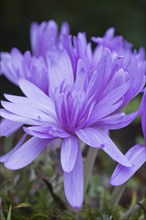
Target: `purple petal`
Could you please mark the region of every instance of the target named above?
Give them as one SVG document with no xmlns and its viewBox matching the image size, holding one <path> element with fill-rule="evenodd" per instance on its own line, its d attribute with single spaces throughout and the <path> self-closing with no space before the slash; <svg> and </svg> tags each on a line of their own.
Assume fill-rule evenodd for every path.
<svg viewBox="0 0 146 220">
<path fill-rule="evenodd" d="M 82 157 L 80 148 L 78 148 L 78 152 L 76 162 L 73 170 L 69 173 L 64 172 L 64 188 L 66 197 L 68 201 L 73 208 L 77 208 L 77 209 L 81 208 L 83 201 L 83 194 L 84 190 L 83 183 L 83 170 Z"/>
<path fill-rule="evenodd" d="M 61 162 L 62 168 L 64 171 L 65 172 L 71 172 L 73 169 L 74 168 L 77 157 L 78 150 L 79 146 L 77 138 L 76 138 L 72 136 L 68 138 L 64 138 L 63 143 L 62 141 L 61 156 Z"/>
<path fill-rule="evenodd" d="M 23 130 L 28 134 L 35 137 L 42 139 L 51 139 L 54 137 L 48 133 L 42 132 L 41 129 L 39 131 L 39 127 L 41 127 L 42 126 L 38 126 L 36 128 L 38 127 L 38 130 L 35 130 L 35 127 L 27 127 L 23 127 Z M 34 130 L 32 129 L 34 128 Z"/>
<path fill-rule="evenodd" d="M 49 71 L 52 74 L 48 74 L 49 78 L 49 90 L 51 97 L 54 93 L 55 89 L 61 85 L 63 81 L 64 81 L 68 82 L 66 83 L 72 85 L 74 81 L 73 77 L 73 73 L 71 63 L 68 54 L 64 51 L 60 52 L 57 54 L 57 58 L 55 57 L 50 57 L 50 59 L 48 59 Z"/>
<path fill-rule="evenodd" d="M 35 22 L 33 22 L 30 27 L 30 32 L 31 46 L 32 50 L 34 54 L 38 55 L 37 52 L 37 48 L 36 47 L 37 43 L 38 33 L 39 25 Z"/>
<path fill-rule="evenodd" d="M 37 120 L 40 121 L 40 119 L 44 121 L 45 122 L 53 123 L 56 122 L 54 119 L 42 111 L 38 109 L 34 106 L 30 104 L 26 105 L 24 102 L 24 104 L 5 102 L 7 101 L 2 101 L 1 103 L 4 108 L 8 111 L 22 117 L 28 118 L 33 120 Z"/>
<path fill-rule="evenodd" d="M 142 145 L 138 144 L 134 146 L 125 154 L 126 158 L 130 161 L 133 166 L 129 168 L 129 167 L 122 166 L 121 164 L 118 164 L 115 170 L 112 175 L 110 182 L 112 185 L 117 186 L 122 184 L 126 182 L 130 177 L 134 175 L 134 174 L 146 161 L 146 147 Z"/>
<path fill-rule="evenodd" d="M 13 48 L 10 53 L 5 52 L 1 52 L 0 54 L 1 60 L 0 71 L 13 83 L 17 85 L 18 85 L 18 79 L 20 76 L 17 70 L 20 69 L 22 60 L 23 59 L 23 55 L 21 53 L 17 48 Z"/>
<path fill-rule="evenodd" d="M 102 99 L 97 104 L 94 108 L 92 115 L 89 119 L 87 123 L 88 126 L 96 122 L 100 119 L 106 116 L 111 114 L 111 113 L 115 111 L 120 107 L 123 102 L 123 97 L 127 90 L 128 90 L 129 86 L 129 81 L 127 82 L 115 89 L 114 89 L 110 92 Z M 106 109 L 105 107 L 106 105 Z"/>
<path fill-rule="evenodd" d="M 35 106 L 39 109 L 41 106 L 41 109 L 47 113 L 47 115 L 49 115 L 54 118 L 56 118 L 55 109 L 54 103 L 53 102 L 49 96 L 48 96 L 36 86 L 30 82 L 26 80 L 22 79 L 19 80 L 19 85 L 24 94 L 28 97 L 30 102 L 32 102 L 34 106 Z"/>
<path fill-rule="evenodd" d="M 78 137 L 84 142 L 88 145 L 94 147 L 102 148 L 103 147 L 103 143 L 99 137 L 98 136 L 98 132 L 93 128 L 83 128 L 85 129 L 80 129 L 75 132 Z"/>
<path fill-rule="evenodd" d="M 58 126 L 57 126 L 53 124 L 48 124 L 50 125 L 33 126 L 29 127 L 24 127 L 24 131 L 29 134 L 33 136 L 35 136 L 41 138 L 54 138 L 56 137 L 65 138 L 70 136 L 71 135 L 64 130 Z"/>
<path fill-rule="evenodd" d="M 47 145 L 50 141 L 51 140 L 46 139 L 41 139 L 34 137 L 33 137 L 30 139 L 25 143 L 17 150 L 12 154 L 11 155 L 5 163 L 4 162 L 5 167 L 11 170 L 16 170 L 24 167 L 31 163 L 41 152 Z"/>
<path fill-rule="evenodd" d="M 142 113 L 142 127 L 144 136 L 145 144 L 146 146 L 146 91 L 145 89 L 144 95 L 142 101 L 143 108 Z"/>
<path fill-rule="evenodd" d="M 33 53 L 37 56 L 45 56 L 48 49 L 50 49 L 55 46 L 56 42 L 57 35 L 58 29 L 57 24 L 52 20 L 48 21 L 50 22 L 43 22 L 39 25 L 36 23 L 32 23 L 30 30 L 30 34 L 32 47 Z"/>
<path fill-rule="evenodd" d="M 68 23 L 67 22 L 63 22 L 62 26 L 61 24 L 60 36 L 63 35 L 68 35 L 70 31 L 70 28 Z"/>
<path fill-rule="evenodd" d="M 17 123 L 7 119 L 2 119 L 0 123 L 0 136 L 4 136 L 8 137 L 9 136 L 20 128 L 23 124 L 21 123 Z"/>
<path fill-rule="evenodd" d="M 15 114 L 11 113 L 8 111 L 4 109 L 0 109 L 0 112 L 1 116 L 12 121 L 19 123 L 27 124 L 36 125 L 41 125 L 42 123 L 40 119 L 39 120 L 35 120 L 28 118 L 24 118 L 26 117 L 19 116 Z"/>
<path fill-rule="evenodd" d="M 38 102 L 38 100 L 30 98 L 18 96 L 6 94 L 4 94 L 5 98 L 9 101 L 15 104 L 20 105 L 25 105 L 23 104 L 27 105 L 32 106 L 33 109 L 34 107 L 39 110 L 42 110 L 44 112 L 50 117 L 54 118 L 56 120 L 55 108 L 52 106 L 54 105 L 52 101 L 52 100 L 49 99 L 49 96 L 48 98 L 48 102 L 47 100 L 45 101 L 43 97 L 42 100 L 43 101 Z"/>
<path fill-rule="evenodd" d="M 0 156 L 0 162 L 6 162 L 4 161 L 8 160 L 9 157 L 16 151 L 20 148 L 24 141 L 27 135 L 28 134 L 24 134 L 15 147 L 9 152 L 2 156 Z"/>
<path fill-rule="evenodd" d="M 117 129 L 125 127 L 128 125 L 137 117 L 138 113 L 139 112 L 135 112 L 127 115 L 124 113 L 118 113 L 108 116 L 104 118 L 100 121 L 97 122 L 97 126 L 102 128 L 111 129 Z"/>
<path fill-rule="evenodd" d="M 108 135 L 104 131 L 99 128 L 93 128 L 89 127 L 91 128 L 86 128 L 78 130 L 75 132 L 80 139 L 87 144 L 93 147 L 100 148 L 102 148 L 112 159 L 125 166 L 130 167 L 131 165 L 124 155 L 123 155 L 117 147 L 112 141 Z"/>
</svg>

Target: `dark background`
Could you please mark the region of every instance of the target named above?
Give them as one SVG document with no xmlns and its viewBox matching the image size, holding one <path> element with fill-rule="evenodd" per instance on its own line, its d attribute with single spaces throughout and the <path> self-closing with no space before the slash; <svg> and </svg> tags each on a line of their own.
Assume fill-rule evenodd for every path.
<svg viewBox="0 0 146 220">
<path fill-rule="evenodd" d="M 133 43 L 135 48 L 142 46 L 146 48 L 146 15 L 145 11 L 146 7 L 146 1 L 142 0 L 74 0 L 70 1 L 58 0 L 10 0 L 2 0 L 0 4 L 1 24 L 0 26 L 1 30 L 1 51 L 9 51 L 15 46 L 23 52 L 26 50 L 30 49 L 30 45 L 29 30 L 31 22 L 35 21 L 40 22 L 47 20 L 54 19 L 58 23 L 59 27 L 64 20 L 70 23 L 71 34 L 76 34 L 80 31 L 81 32 L 85 31 L 89 41 L 92 36 L 103 36 L 107 28 L 114 26 L 116 29 L 116 34 L 125 36 L 124 37 L 129 41 Z M 122 130 L 116 131 L 117 139 L 120 139 L 122 144 L 126 144 L 129 147 L 135 143 L 134 135 L 141 132 L 140 120 L 138 125 L 133 125 L 132 129 L 128 127 Z M 19 89 L 8 81 L 4 76 L 0 76 L 1 88 L 1 98 L 4 99 L 3 94 L 4 93 L 20 94 Z"/>
</svg>

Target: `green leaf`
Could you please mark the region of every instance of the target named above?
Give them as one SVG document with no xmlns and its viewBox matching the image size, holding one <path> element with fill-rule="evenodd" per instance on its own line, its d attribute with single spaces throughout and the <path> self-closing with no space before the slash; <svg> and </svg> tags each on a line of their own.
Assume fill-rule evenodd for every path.
<svg viewBox="0 0 146 220">
<path fill-rule="evenodd" d="M 45 217 L 43 218 L 48 219 L 48 215 L 46 215 L 41 213 L 37 213 L 33 215 L 30 219 L 30 220 L 34 219 L 35 220 L 37 216 L 38 217 Z"/>
<path fill-rule="evenodd" d="M 11 204 L 8 212 L 7 220 L 11 220 L 11 215 L 12 207 Z"/>
<path fill-rule="evenodd" d="M 21 203 L 17 205 L 16 204 L 15 208 L 19 208 L 30 207 L 32 205 L 29 203 Z"/>
<path fill-rule="evenodd" d="M 0 213 L 1 220 L 6 220 L 1 210 Z"/>
</svg>

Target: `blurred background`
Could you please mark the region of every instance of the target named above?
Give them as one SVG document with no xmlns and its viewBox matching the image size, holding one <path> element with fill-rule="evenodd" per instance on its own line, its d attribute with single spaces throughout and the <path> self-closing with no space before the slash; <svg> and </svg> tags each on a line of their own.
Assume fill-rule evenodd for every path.
<svg viewBox="0 0 146 220">
<path fill-rule="evenodd" d="M 1 36 L 0 50 L 9 52 L 14 46 L 23 52 L 30 49 L 30 43 L 29 30 L 31 22 L 36 21 L 40 23 L 51 19 L 55 20 L 60 27 L 62 22 L 67 21 L 70 25 L 71 34 L 76 34 L 79 32 L 86 32 L 89 41 L 92 36 L 103 36 L 108 27 L 116 27 L 116 35 L 123 35 L 128 41 L 132 42 L 135 48 L 143 47 L 146 48 L 146 15 L 145 11 L 146 5 L 146 0 L 74 0 L 70 1 L 58 0 L 31 0 L 27 1 L 21 0 L 1 0 L 0 5 L 0 13 L 1 19 L 0 24 Z M 43 155 L 31 165 L 21 171 L 13 172 L 8 171 L 1 166 L 3 185 L 2 183 L 3 191 L 8 193 L 9 198 L 4 198 L 6 202 L 4 206 L 7 212 L 9 204 L 14 202 L 18 203 L 24 201 L 31 202 L 35 208 L 41 209 L 45 209 L 49 207 L 51 213 L 51 206 L 53 199 L 50 199 L 52 194 L 46 195 L 47 190 L 41 182 L 36 180 L 40 174 L 48 175 L 56 180 L 54 174 L 55 170 L 57 177 L 60 176 L 59 163 L 58 153 L 52 153 L 52 157 L 54 161 L 58 161 L 57 165 L 49 159 L 50 167 L 48 165 L 48 159 L 44 162 Z M 86 203 L 97 207 L 99 202 L 96 197 L 98 196 L 104 197 L 106 187 L 110 196 L 111 188 L 107 182 L 116 164 L 104 154 L 100 153 L 96 161 L 93 174 L 86 198 Z M 111 133 L 113 139 L 124 152 L 135 144 L 143 142 L 140 119 L 137 119 L 134 123 L 126 128 Z M 128 206 L 138 194 L 138 199 L 142 198 L 145 192 L 145 185 L 146 175 L 144 171 L 145 167 L 142 167 L 131 181 L 127 193 L 123 199 L 122 203 L 123 207 L 128 207 Z M 5 77 L 1 76 L 0 81 L 1 97 L 3 100 L 3 93 L 21 94 L 20 93 L 19 89 L 8 81 Z M 21 132 L 14 135 L 16 136 L 6 140 L 3 139 L 1 143 L 5 145 L 8 150 L 16 143 L 18 138 L 21 134 Z M 126 112 L 131 112 L 136 110 L 139 105 L 141 97 L 138 97 L 126 108 Z M 61 188 L 59 188 L 59 193 L 61 193 Z M 24 192 L 20 189 L 25 188 Z M 28 210 L 31 214 L 32 209 Z M 96 189 L 99 184 L 100 188 Z M 41 186 L 41 190 L 37 191 Z M 44 202 L 48 200 L 48 204 Z M 86 157 L 86 150 L 84 153 Z M 28 183 L 27 188 L 26 183 Z"/>
</svg>

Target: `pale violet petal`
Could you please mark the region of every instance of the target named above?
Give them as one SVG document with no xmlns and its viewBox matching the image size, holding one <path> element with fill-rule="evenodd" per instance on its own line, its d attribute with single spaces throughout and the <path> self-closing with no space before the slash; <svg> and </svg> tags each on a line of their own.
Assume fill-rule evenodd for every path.
<svg viewBox="0 0 146 220">
<path fill-rule="evenodd" d="M 77 209 L 81 208 L 83 201 L 84 186 L 83 184 L 84 180 L 83 173 L 83 168 L 82 157 L 80 148 L 78 148 L 78 152 L 76 161 L 75 165 L 73 169 L 70 173 L 64 172 L 64 188 L 66 197 L 69 203 L 72 207 Z"/>
<path fill-rule="evenodd" d="M 28 134 L 24 134 L 19 141 L 15 147 L 10 151 L 4 155 L 0 156 L 0 162 L 6 162 L 4 161 L 8 160 L 9 157 L 16 151 L 20 148 L 24 141 L 27 135 Z"/>
<path fill-rule="evenodd" d="M 34 137 L 33 137 L 26 142 L 17 150 L 12 154 L 10 156 L 6 162 L 4 163 L 5 167 L 11 170 L 15 170 L 20 169 L 26 166 L 32 162 L 41 152 L 47 145 L 50 141 L 49 139 L 41 139 Z"/>
<path fill-rule="evenodd" d="M 2 119 L 0 123 L 0 136 L 4 136 L 8 137 L 9 136 L 20 128 L 22 128 L 20 127 L 24 124 L 20 123 L 17 123 L 13 121 L 6 119 Z"/>
<path fill-rule="evenodd" d="M 68 138 L 64 138 L 62 143 L 61 154 L 61 162 L 62 168 L 64 171 L 65 172 L 71 172 L 73 169 L 74 168 L 77 157 L 78 150 L 79 146 L 77 138 L 76 138 L 73 136 L 72 136 Z"/>
<path fill-rule="evenodd" d="M 93 128 L 89 127 L 91 128 L 86 128 L 78 130 L 75 132 L 80 139 L 87 144 L 93 147 L 100 148 L 101 148 L 114 160 L 125 166 L 130 167 L 131 165 L 125 156 L 124 156 L 106 133 L 106 132 L 99 128 L 91 127 Z"/>
<path fill-rule="evenodd" d="M 110 183 L 115 186 L 116 186 L 120 185 L 124 183 L 133 176 L 136 171 L 146 162 L 146 147 L 142 145 L 138 144 L 134 146 L 133 146 L 125 155 L 127 159 L 131 162 L 132 166 L 133 167 L 127 167 L 123 166 L 120 164 L 118 164 L 115 170 L 112 175 L 111 180 L 110 178 Z"/>
</svg>

